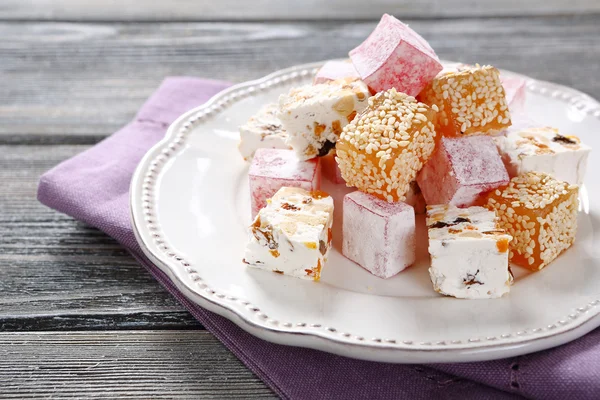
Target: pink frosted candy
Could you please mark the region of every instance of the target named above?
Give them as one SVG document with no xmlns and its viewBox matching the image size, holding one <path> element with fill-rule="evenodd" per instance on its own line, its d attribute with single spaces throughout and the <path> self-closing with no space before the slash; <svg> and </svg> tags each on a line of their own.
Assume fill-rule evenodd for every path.
<svg viewBox="0 0 600 400">
<path fill-rule="evenodd" d="M 374 275 L 385 279 L 395 275 L 415 262 L 415 217 L 413 208 L 405 203 L 401 202 L 388 203 L 373 196 L 359 191 L 355 191 L 345 196 L 343 206 L 343 239 L 342 252 L 344 256 L 359 264 Z"/>
<path fill-rule="evenodd" d="M 330 154 L 321 158 L 321 165 L 322 175 L 329 181 L 336 184 L 345 184 L 346 182 L 342 177 L 341 172 L 337 163 L 335 159 L 335 154 Z"/>
<path fill-rule="evenodd" d="M 410 28 L 392 16 L 385 14 L 375 29 L 367 39 L 349 53 L 354 66 L 363 80 L 374 93 L 394 88 L 411 96 L 415 96 L 441 71 L 443 67 L 439 59 L 431 47 L 423 38 Z"/>
<path fill-rule="evenodd" d="M 267 199 L 271 198 L 281 187 L 298 187 L 310 191 L 320 189 L 320 166 L 319 159 L 315 159 L 304 161 L 300 161 L 293 150 L 281 149 L 272 149 L 260 148 L 256 151 L 249 170 L 249 181 L 251 200 L 252 217 L 254 218 L 260 209 L 266 206 Z"/>
<path fill-rule="evenodd" d="M 526 79 L 516 76 L 511 76 L 507 77 L 501 75 L 501 81 L 503 86 L 505 90 L 506 100 L 510 111 L 512 112 L 523 108 L 525 103 L 526 89 Z"/>
<path fill-rule="evenodd" d="M 350 60 L 341 61 L 339 60 L 333 60 L 327 62 L 319 69 L 314 78 L 314 84 L 318 84 L 323 83 L 334 80 L 346 78 L 355 78 L 359 79 L 360 77 L 357 72 Z"/>
<path fill-rule="evenodd" d="M 498 152 L 494 140 L 487 136 L 467 136 L 469 137 L 450 138 L 442 137 L 433 155 L 417 176 L 417 181 L 427 204 L 432 205 L 447 204 L 464 207 L 478 204 L 481 199 L 481 195 L 502 185 L 507 185 L 509 181 L 509 176 Z"/>
</svg>

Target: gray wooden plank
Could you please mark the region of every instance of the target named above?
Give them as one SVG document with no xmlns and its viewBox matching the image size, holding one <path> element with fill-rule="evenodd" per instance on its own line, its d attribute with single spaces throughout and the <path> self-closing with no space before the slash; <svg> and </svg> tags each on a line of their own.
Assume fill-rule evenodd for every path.
<svg viewBox="0 0 600 400">
<path fill-rule="evenodd" d="M 89 146 L 0 146 L 0 180 L 4 189 L 0 192 L 0 331 L 108 329 L 197 329 L 201 327 L 118 243 L 101 232 L 38 204 L 35 196 L 38 179 L 43 172 L 65 159 L 85 150 Z"/>
<path fill-rule="evenodd" d="M 108 397 L 154 398 L 158 397 L 215 399 L 220 398 L 277 398 L 268 388 L 214 337 L 205 331 L 138 331 L 97 333 L 91 332 L 39 333 L 0 333 L 0 398 L 69 397 L 73 398 Z"/>
<path fill-rule="evenodd" d="M 0 95 L 0 143 L 93 143 L 117 129 L 132 118 L 135 112 L 166 75 L 188 75 L 235 81 L 257 78 L 274 70 L 296 64 L 345 56 L 350 49 L 364 39 L 374 26 L 374 22 L 348 23 L 313 22 L 309 23 L 94 23 L 0 23 L 0 75 L 3 85 Z M 443 58 L 467 62 L 490 63 L 499 67 L 572 86 L 600 98 L 600 82 L 597 78 L 597 66 L 600 62 L 600 23 L 597 15 L 572 17 L 459 20 L 409 20 L 412 26 L 426 38 Z"/>
<path fill-rule="evenodd" d="M 125 0 L 117 1 L 95 0 L 80 1 L 76 0 L 4 0 L 0 9 L 0 19 L 17 19 L 98 21 L 115 20 L 135 21 L 204 20 L 290 20 L 303 19 L 307 20 L 320 19 L 371 19 L 380 17 L 384 12 L 404 17 L 455 18 L 493 16 L 516 16 L 582 14 L 600 11 L 600 4 L 594 0 L 578 0 L 567 2 L 560 0 L 532 0 L 526 1 L 514 0 L 492 1 L 468 0 L 423 0 L 419 1 L 401 0 L 330 0 L 326 1 L 316 0 L 265 0 L 243 1 L 234 0 L 206 1 L 182 0 L 161 1 Z"/>
</svg>

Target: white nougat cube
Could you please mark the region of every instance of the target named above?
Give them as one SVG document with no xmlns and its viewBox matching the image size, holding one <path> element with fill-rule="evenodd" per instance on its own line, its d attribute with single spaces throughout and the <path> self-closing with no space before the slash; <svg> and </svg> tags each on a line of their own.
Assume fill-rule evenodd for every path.
<svg viewBox="0 0 600 400">
<path fill-rule="evenodd" d="M 343 220 L 343 255 L 361 266 L 374 275 L 385 279 L 395 275 L 415 262 L 415 216 L 413 208 L 407 204 L 402 202 L 389 203 L 373 196 L 356 190 L 344 197 Z"/>
<path fill-rule="evenodd" d="M 333 200 L 330 196 L 323 192 L 317 191 L 310 192 L 300 188 L 283 187 L 274 195 L 265 208 L 262 208 L 249 229 L 249 239 L 245 253 L 244 262 L 249 266 L 277 273 L 316 281 L 320 279 L 322 269 L 326 263 L 332 240 Z"/>
<path fill-rule="evenodd" d="M 251 160 L 257 149 L 261 148 L 282 149 L 286 149 L 290 148 L 286 143 L 288 135 L 283 127 L 281 122 L 277 116 L 278 109 L 279 107 L 277 103 L 271 103 L 264 106 L 243 125 L 239 127 L 240 135 L 240 141 L 238 147 L 241 154 L 246 161 Z"/>
<path fill-rule="evenodd" d="M 280 108 L 278 115 L 288 135 L 287 143 L 295 150 L 299 159 L 304 160 L 327 155 L 335 146 L 343 127 L 353 120 L 356 114 L 361 112 L 367 107 L 370 94 L 367 87 L 362 81 L 348 78 L 336 80 L 314 85 L 308 85 L 292 89 L 286 94 L 280 96 L 279 104 Z"/>
<path fill-rule="evenodd" d="M 510 177 L 514 177 L 529 172 L 541 172 L 550 175 L 559 180 L 580 185 L 583 181 L 587 166 L 587 161 L 591 148 L 581 142 L 580 138 L 573 136 L 561 135 L 557 129 L 549 127 L 541 127 L 537 126 L 508 131 L 506 135 L 495 138 L 497 145 Z"/>
<path fill-rule="evenodd" d="M 429 252 L 431 257 L 430 276 L 434 289 L 442 294 L 459 298 L 472 299 L 498 298 L 508 292 L 513 279 L 508 265 L 509 245 L 512 237 L 499 227 L 495 212 L 479 207 L 460 208 L 446 205 L 427 206 L 427 223 L 429 239 Z"/>
</svg>

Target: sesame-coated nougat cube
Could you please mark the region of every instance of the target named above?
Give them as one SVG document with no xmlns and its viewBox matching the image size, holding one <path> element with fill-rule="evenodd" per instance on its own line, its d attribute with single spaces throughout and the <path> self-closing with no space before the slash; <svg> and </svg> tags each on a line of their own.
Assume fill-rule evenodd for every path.
<svg viewBox="0 0 600 400">
<path fill-rule="evenodd" d="M 359 190 L 373 195 L 389 202 L 404 200 L 412 182 L 421 168 L 430 157 L 435 147 L 436 135 L 433 123 L 435 116 L 435 111 L 426 105 L 418 102 L 414 97 L 390 89 L 370 98 L 368 108 L 351 123 L 345 127 L 336 148 L 337 160 L 342 176 L 349 186 L 354 186 Z"/>
<path fill-rule="evenodd" d="M 497 298 L 508 292 L 513 279 L 508 265 L 509 243 L 512 239 L 498 224 L 498 219 L 495 213 L 482 207 L 459 208 L 446 205 L 428 206 L 427 219 L 431 264 L 429 271 L 434 290 L 445 295 L 468 299 L 476 299 Z"/>
<path fill-rule="evenodd" d="M 437 131 L 445 136 L 481 134 L 495 134 L 511 125 L 511 121 L 504 89 L 501 83 L 498 70 L 491 66 L 477 66 L 469 68 L 463 67 L 452 70 L 442 71 L 419 95 L 419 100 L 430 105 L 436 105 L 439 109 L 436 127 Z"/>
<path fill-rule="evenodd" d="M 567 135 L 561 135 L 557 128 L 539 126 L 517 130 L 509 129 L 505 136 L 500 136 L 495 138 L 497 144 L 503 160 L 511 177 L 533 171 L 542 172 L 550 175 L 557 179 L 573 184 L 579 184 L 583 183 L 588 158 L 591 148 L 583 143 L 577 136 Z"/>
<path fill-rule="evenodd" d="M 374 196 L 358 191 L 345 195 L 343 206 L 343 239 L 342 254 L 358 264 L 374 275 L 385 279 L 395 275 L 415 262 L 415 215 L 412 207 L 402 202 L 389 203 Z"/>
<path fill-rule="evenodd" d="M 518 76 L 505 76 L 501 75 L 500 78 L 505 91 L 506 102 L 512 114 L 516 111 L 522 110 L 525 104 L 526 90 L 526 78 Z"/>
<path fill-rule="evenodd" d="M 288 136 L 276 114 L 277 114 L 279 107 L 277 103 L 270 103 L 263 107 L 243 125 L 239 127 L 240 135 L 240 142 L 238 146 L 240 152 L 246 161 L 251 160 L 255 152 L 259 148 L 269 148 L 288 149 L 289 147 L 286 142 Z"/>
<path fill-rule="evenodd" d="M 471 136 L 454 138 L 443 137 L 439 142 L 431 158 L 418 174 L 417 181 L 427 204 L 448 204 L 461 207 L 475 205 L 483 199 L 482 195 L 500 186 L 508 184 L 509 176 L 499 154 L 493 139 L 486 136 Z"/>
<path fill-rule="evenodd" d="M 358 73 L 349 59 L 347 60 L 332 60 L 325 63 L 317 72 L 312 83 L 318 84 L 340 79 L 350 78 L 355 79 L 360 79 Z"/>
<path fill-rule="evenodd" d="M 284 187 L 277 192 L 267 206 L 262 209 L 249 228 L 249 239 L 243 261 L 249 266 L 277 273 L 316 281 L 320 281 L 321 271 L 327 260 L 332 240 L 332 226 L 334 205 L 333 199 L 324 192 L 316 191 L 311 192 L 298 188 Z"/>
<path fill-rule="evenodd" d="M 369 87 L 373 93 L 384 91 L 393 88 L 412 96 L 416 96 L 436 75 L 443 67 L 439 59 L 427 41 L 413 30 L 392 16 L 384 14 L 376 28 L 365 41 L 348 53 L 356 69 L 363 80 Z"/>
<path fill-rule="evenodd" d="M 279 101 L 280 108 L 278 115 L 288 135 L 287 144 L 295 150 L 299 158 L 304 160 L 327 155 L 334 147 L 343 127 L 367 106 L 367 100 L 370 94 L 365 84 L 358 80 L 348 78 L 315 85 L 308 85 L 291 89 L 288 94 L 281 95 Z"/>
<path fill-rule="evenodd" d="M 251 200 L 252 217 L 256 216 L 260 209 L 264 207 L 267 203 L 267 199 L 271 198 L 279 189 L 285 186 L 290 187 L 298 187 L 309 191 L 320 189 L 320 163 L 318 159 L 303 161 L 299 160 L 294 151 L 282 149 L 266 149 L 262 148 L 257 150 L 251 164 L 249 171 L 249 181 Z"/>
<path fill-rule="evenodd" d="M 510 245 L 510 254 L 511 262 L 532 270 L 540 270 L 551 262 L 572 245 L 575 239 L 577 228 L 578 200 L 578 187 L 555 179 L 546 174 L 535 172 L 530 172 L 511 179 L 509 185 L 497 189 L 488 195 L 487 207 L 496 211 L 500 219 L 500 226 L 506 230 L 514 239 Z"/>
</svg>

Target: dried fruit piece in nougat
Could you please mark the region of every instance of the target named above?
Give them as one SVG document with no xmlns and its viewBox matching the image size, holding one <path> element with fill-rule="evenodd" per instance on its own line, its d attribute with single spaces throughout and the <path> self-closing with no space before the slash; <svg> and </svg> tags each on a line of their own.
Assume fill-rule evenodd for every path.
<svg viewBox="0 0 600 400">
<path fill-rule="evenodd" d="M 512 262 L 532 270 L 539 270 L 547 265 L 573 244 L 577 229 L 578 199 L 578 187 L 555 179 L 546 174 L 535 172 L 530 172 L 511 179 L 509 185 L 497 189 L 489 194 L 487 204 L 488 208 L 495 210 L 500 219 L 500 226 L 515 238 L 510 245 L 510 258 Z"/>
<path fill-rule="evenodd" d="M 345 195 L 343 210 L 343 255 L 360 265 L 372 274 L 385 279 L 395 275 L 415 262 L 415 215 L 412 207 L 402 202 L 389 203 L 374 196 L 358 191 Z"/>
<path fill-rule="evenodd" d="M 369 98 L 369 107 L 352 122 L 345 127 L 336 148 L 337 159 L 344 181 L 360 190 L 390 202 L 404 200 L 412 182 L 423 165 L 430 158 L 435 146 L 436 134 L 433 123 L 435 111 L 426 105 L 418 102 L 413 97 L 392 89 Z"/>
<path fill-rule="evenodd" d="M 351 59 L 357 71 L 373 93 L 384 91 L 393 88 L 409 95 L 415 96 L 443 69 L 439 59 L 429 44 L 416 32 L 392 16 L 384 14 L 376 28 L 365 41 L 349 53 Z"/>
<path fill-rule="evenodd" d="M 509 176 L 499 154 L 493 139 L 486 136 L 471 136 L 469 137 L 449 138 L 445 137 L 440 140 L 431 158 L 419 173 L 417 179 L 427 204 L 449 204 L 461 207 L 475 205 L 481 198 L 483 194 L 500 186 L 508 184 Z"/>
<path fill-rule="evenodd" d="M 511 125 L 510 115 L 505 96 L 505 92 L 500 80 L 499 71 L 492 66 L 463 67 L 442 71 L 418 96 L 420 101 L 430 105 L 436 104 L 439 109 L 436 126 L 438 133 L 448 136 L 497 133 Z"/>
<path fill-rule="evenodd" d="M 512 237 L 499 227 L 497 218 L 494 212 L 481 207 L 458 208 L 454 206 L 436 205 L 427 207 L 427 221 L 429 240 L 429 252 L 431 256 L 430 278 L 436 291 L 443 294 L 460 298 L 474 299 L 497 298 L 508 292 L 513 279 L 508 266 L 509 243 Z"/>
<path fill-rule="evenodd" d="M 238 146 L 240 152 L 246 161 L 252 159 L 257 148 L 269 148 L 288 149 L 289 147 L 286 143 L 287 137 L 287 133 L 283 128 L 281 122 L 276 116 L 279 106 L 275 103 L 271 103 L 266 105 L 259 110 L 257 114 L 251 117 L 244 125 L 240 126 L 240 142 Z"/>
<path fill-rule="evenodd" d="M 265 206 L 268 199 L 272 197 L 280 188 L 285 186 L 302 188 L 306 190 L 316 190 L 320 189 L 320 163 L 318 159 L 303 161 L 299 160 L 294 151 L 290 150 L 276 149 L 266 149 L 262 148 L 257 150 L 251 164 L 249 171 L 249 181 L 251 200 L 252 217 L 256 216 L 259 210 Z"/>
<path fill-rule="evenodd" d="M 292 89 L 286 94 L 280 96 L 279 103 L 280 109 L 278 115 L 288 135 L 288 143 L 296 152 L 299 159 L 304 160 L 327 155 L 334 147 L 343 127 L 367 106 L 367 100 L 370 94 L 365 84 L 358 80 L 342 79 L 315 85 L 308 85 Z"/>
<path fill-rule="evenodd" d="M 317 72 L 312 83 L 318 84 L 339 79 L 351 78 L 352 79 L 361 79 L 350 60 L 332 60 L 325 63 Z"/>
<path fill-rule="evenodd" d="M 326 263 L 332 239 L 333 199 L 324 192 L 311 192 L 298 188 L 282 187 L 273 197 L 267 206 L 260 211 L 249 229 L 249 241 L 246 248 L 244 262 L 249 266 L 295 277 L 319 281 L 322 269 Z"/>
<path fill-rule="evenodd" d="M 516 176 L 527 172 L 534 171 L 546 173 L 560 180 L 573 184 L 582 184 L 587 166 L 587 161 L 591 148 L 581 142 L 577 136 L 561 135 L 557 129 L 549 127 L 539 127 L 515 130 L 511 128 L 505 135 L 494 138 L 497 144 L 510 176 Z"/>
</svg>

